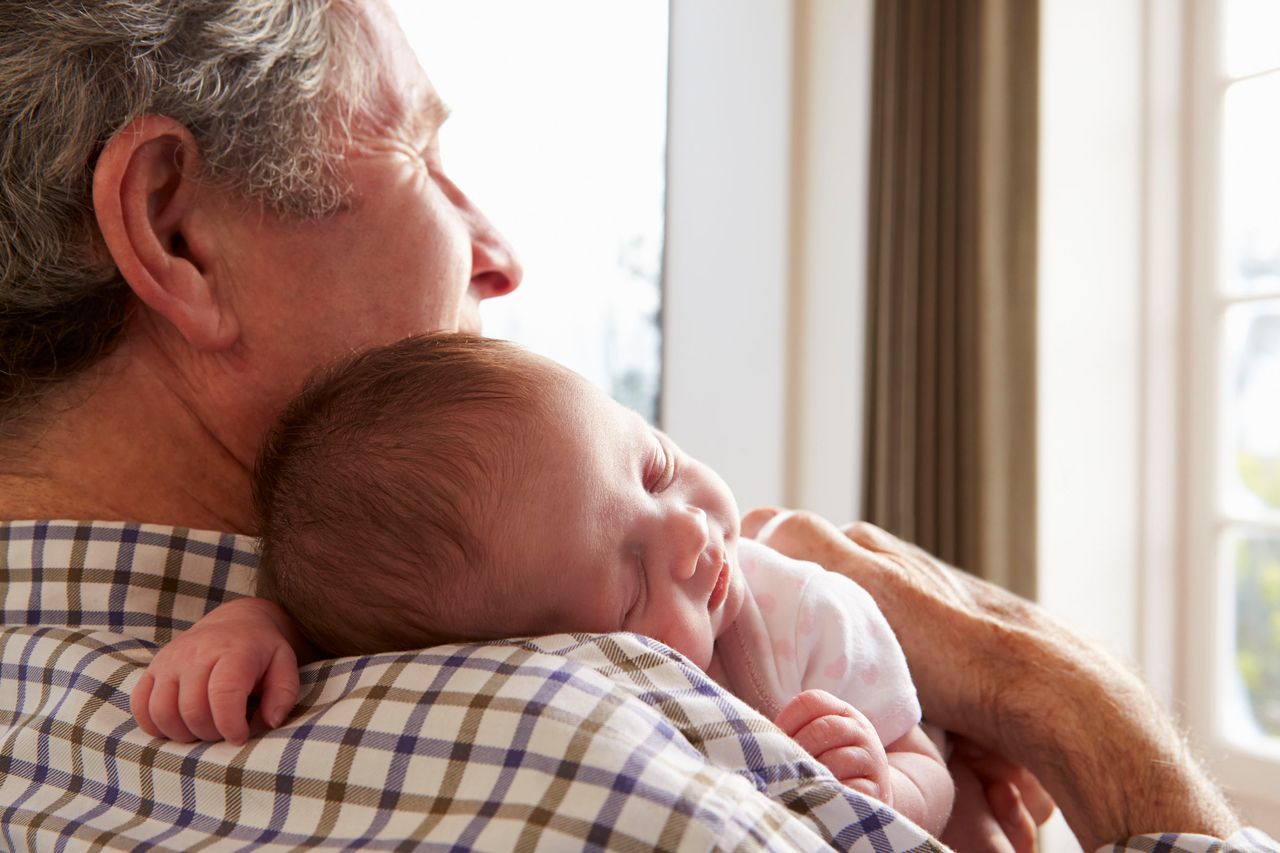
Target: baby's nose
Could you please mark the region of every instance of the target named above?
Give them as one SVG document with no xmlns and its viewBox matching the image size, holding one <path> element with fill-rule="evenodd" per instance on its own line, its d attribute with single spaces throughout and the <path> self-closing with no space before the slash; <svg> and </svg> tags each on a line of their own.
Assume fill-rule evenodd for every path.
<svg viewBox="0 0 1280 853">
<path fill-rule="evenodd" d="M 684 581 L 693 577 L 696 573 L 700 559 L 710 540 L 707 515 L 702 508 L 690 506 L 685 508 L 682 512 L 679 534 L 680 539 L 673 567 L 674 578 L 678 581 Z"/>
</svg>

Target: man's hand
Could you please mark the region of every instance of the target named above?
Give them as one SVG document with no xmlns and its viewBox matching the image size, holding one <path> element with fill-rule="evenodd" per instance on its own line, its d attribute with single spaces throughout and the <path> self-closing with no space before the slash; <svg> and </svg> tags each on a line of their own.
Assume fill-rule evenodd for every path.
<svg viewBox="0 0 1280 853">
<path fill-rule="evenodd" d="M 813 689 L 797 694 L 778 714 L 775 724 L 832 772 L 841 783 L 854 790 L 893 806 L 889 764 L 884 747 L 868 718 L 848 703 L 823 690 Z"/>
<path fill-rule="evenodd" d="M 743 518 L 742 531 L 795 558 L 812 561 L 857 581 L 875 598 L 906 654 L 926 718 L 1030 769 L 1045 785 L 1086 851 L 1152 831 L 1200 833 L 1225 839 L 1241 826 L 1225 800 L 1195 761 L 1169 717 L 1135 675 L 1104 651 L 1066 628 L 1041 608 L 1002 589 L 954 569 L 875 526 L 860 522 L 839 529 L 812 513 L 756 510 Z"/>
<path fill-rule="evenodd" d="M 258 692 L 261 698 L 258 715 L 266 726 L 279 726 L 293 707 L 299 692 L 298 659 L 291 641 L 300 642 L 289 618 L 275 604 L 256 598 L 243 598 L 221 605 L 159 651 L 131 694 L 131 707 L 140 727 L 154 737 L 166 737 L 180 742 L 225 740 L 242 745 L 251 733 L 246 708 L 251 693 Z"/>
<path fill-rule="evenodd" d="M 1054 811 L 1053 801 L 1029 771 L 981 748 L 964 738 L 951 736 L 952 750 L 948 768 L 956 788 L 956 798 L 951 818 L 940 837 L 942 842 L 959 853 L 1032 853 L 1036 850 L 1037 827 L 1047 821 Z"/>
</svg>

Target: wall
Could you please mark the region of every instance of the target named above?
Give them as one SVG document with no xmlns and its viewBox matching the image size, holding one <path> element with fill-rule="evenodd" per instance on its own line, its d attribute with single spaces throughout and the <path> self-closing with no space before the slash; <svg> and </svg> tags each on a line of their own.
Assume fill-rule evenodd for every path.
<svg viewBox="0 0 1280 853">
<path fill-rule="evenodd" d="M 681 446 L 722 472 L 744 507 L 766 504 L 802 505 L 842 522 L 856 516 L 861 453 L 862 331 L 871 0 L 760 0 L 747 5 L 727 0 L 672 3 L 664 356 L 663 424 Z"/>
</svg>

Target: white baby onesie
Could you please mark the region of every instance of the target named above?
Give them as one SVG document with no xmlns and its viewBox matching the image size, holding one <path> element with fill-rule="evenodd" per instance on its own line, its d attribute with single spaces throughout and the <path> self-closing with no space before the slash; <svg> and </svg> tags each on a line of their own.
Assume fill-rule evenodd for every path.
<svg viewBox="0 0 1280 853">
<path fill-rule="evenodd" d="M 887 622 L 868 593 L 852 581 L 815 564 L 793 560 L 755 541 L 744 539 L 739 542 L 739 563 L 747 590 L 740 616 L 717 638 L 709 675 L 772 720 L 788 702 L 805 689 L 821 688 L 850 703 L 869 718 L 884 745 L 892 744 L 920 722 L 921 711 L 902 650 Z"/>
</svg>

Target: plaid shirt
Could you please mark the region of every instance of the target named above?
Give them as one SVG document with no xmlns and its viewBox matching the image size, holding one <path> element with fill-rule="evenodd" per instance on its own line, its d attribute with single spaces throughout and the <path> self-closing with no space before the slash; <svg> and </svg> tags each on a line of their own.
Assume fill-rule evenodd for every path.
<svg viewBox="0 0 1280 853">
<path fill-rule="evenodd" d="M 216 605 L 251 591 L 254 540 L 227 534 L 121 523 L 0 522 L 0 846 L 10 850 L 125 849 L 412 849 L 439 845 L 475 849 L 856 849 L 886 853 L 940 849 L 936 842 L 892 811 L 843 787 L 781 732 L 661 644 L 632 634 L 564 635 L 322 662 L 303 668 L 301 700 L 287 724 L 240 747 L 224 743 L 180 744 L 151 738 L 136 728 L 127 696 L 156 649 Z M 1239 834 L 1227 843 L 1188 835 L 1134 838 L 1126 849 L 1142 851 L 1276 850 L 1266 836 Z"/>
</svg>

